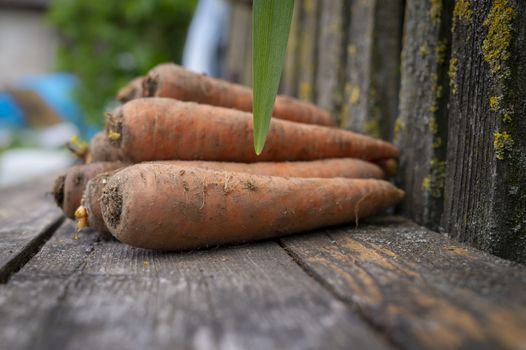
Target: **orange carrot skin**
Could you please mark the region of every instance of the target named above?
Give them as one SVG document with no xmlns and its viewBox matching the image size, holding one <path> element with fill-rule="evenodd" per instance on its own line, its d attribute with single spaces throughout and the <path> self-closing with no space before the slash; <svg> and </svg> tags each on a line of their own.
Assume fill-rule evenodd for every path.
<svg viewBox="0 0 526 350">
<path fill-rule="evenodd" d="M 285 162 L 267 162 L 245 163 L 225 162 L 203 161 L 162 161 L 162 163 L 167 163 L 182 167 L 194 167 L 219 171 L 241 172 L 258 175 L 289 177 L 300 177 L 329 178 L 334 177 L 357 178 L 366 178 L 385 179 L 385 173 L 378 165 L 358 159 L 346 158 L 339 159 L 328 159 L 309 161 Z"/>
<path fill-rule="evenodd" d="M 81 199 L 87 182 L 98 174 L 118 168 L 122 167 L 123 163 L 105 162 L 97 162 L 99 163 L 94 163 L 75 166 L 66 171 L 63 189 L 63 201 L 62 208 L 66 217 L 73 219 L 75 218 L 74 213 L 81 203 Z"/>
<path fill-rule="evenodd" d="M 120 161 L 124 159 L 118 147 L 111 143 L 107 137 L 104 131 L 98 133 L 91 139 L 89 150 L 90 148 L 89 155 L 87 158 L 87 163 L 98 162 L 111 162 Z"/>
<path fill-rule="evenodd" d="M 145 163 L 125 168 L 110 178 L 103 192 L 101 203 L 104 221 L 112 234 L 124 243 L 137 247 L 164 250 L 182 250 L 259 240 L 348 222 L 377 213 L 397 203 L 403 196 L 403 192 L 383 180 L 334 178 L 330 179 L 272 177 L 230 172 L 219 172 L 196 168 L 183 168 L 169 164 Z"/>
<path fill-rule="evenodd" d="M 119 102 L 124 103 L 136 98 L 140 98 L 143 94 L 142 87 L 144 77 L 141 76 L 136 78 L 131 81 L 126 85 L 119 90 L 116 97 Z"/>
<path fill-rule="evenodd" d="M 383 179 L 387 176 L 394 176 L 390 167 L 383 164 L 397 162 L 393 159 L 378 161 L 377 164 L 353 158 L 334 158 L 308 161 L 280 162 L 264 162 L 246 163 L 214 161 L 185 160 L 163 161 L 184 167 L 195 167 L 216 170 L 242 172 L 259 175 L 290 177 L 317 177 L 321 178 L 332 177 L 363 178 L 370 178 Z"/>
<path fill-rule="evenodd" d="M 277 119 L 272 119 L 264 151 L 258 156 L 254 153 L 253 143 L 252 114 L 241 111 L 162 98 L 145 98 L 131 101 L 114 111 L 112 118 L 107 119 L 106 127 L 109 132 L 121 135 L 117 144 L 125 158 L 132 162 L 155 160 L 206 160 L 244 162 L 271 161 L 293 161 L 332 158 L 358 158 L 366 160 L 375 160 L 399 156 L 399 152 L 394 146 L 386 142 L 344 130 L 290 122 Z"/>
<path fill-rule="evenodd" d="M 180 100 L 236 109 L 248 112 L 252 112 L 252 90 L 248 87 L 192 72 L 174 64 L 161 64 L 150 71 L 143 83 L 143 97 L 167 97 Z M 337 125 L 328 112 L 308 102 L 285 96 L 277 96 L 273 113 L 275 118 L 304 123 L 321 125 L 333 127 Z"/>
<path fill-rule="evenodd" d="M 199 161 L 169 161 L 151 162 L 152 165 L 156 163 L 173 165 L 183 168 L 199 168 L 220 171 L 240 172 L 258 175 L 278 176 L 287 177 L 315 177 L 320 178 L 335 177 L 358 178 L 372 178 L 383 179 L 385 176 L 381 168 L 374 164 L 356 159 L 333 159 L 304 162 L 275 162 L 243 163 L 221 162 Z M 88 217 L 88 226 L 102 232 L 109 232 L 103 220 L 100 205 L 100 199 L 103 188 L 111 176 L 120 170 L 99 174 L 88 182 L 84 191 L 82 198 L 81 205 L 86 209 Z"/>
</svg>

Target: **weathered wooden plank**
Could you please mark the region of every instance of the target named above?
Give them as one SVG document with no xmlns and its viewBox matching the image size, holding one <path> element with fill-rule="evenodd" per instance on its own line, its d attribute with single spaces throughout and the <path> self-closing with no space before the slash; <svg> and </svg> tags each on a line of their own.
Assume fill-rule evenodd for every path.
<svg viewBox="0 0 526 350">
<path fill-rule="evenodd" d="M 13 187 L 5 188 L 0 190 L 0 283 L 5 283 L 9 278 L 11 274 L 15 272 L 37 252 L 40 247 L 52 234 L 62 220 L 62 212 L 54 205 L 51 193 L 45 193 L 46 189 L 50 191 L 55 177 L 49 176 Z"/>
<path fill-rule="evenodd" d="M 225 55 L 225 79 L 236 83 L 247 84 L 246 67 L 251 59 L 248 55 L 249 51 L 247 45 L 251 45 L 251 9 L 250 5 L 244 2 L 239 2 L 235 1 L 233 4 L 230 16 L 229 31 Z"/>
<path fill-rule="evenodd" d="M 398 114 L 398 99 L 399 71 L 401 44 L 403 11 L 403 1 L 399 0 L 385 1 L 373 1 L 353 0 L 351 5 L 347 52 L 345 95 L 344 103 L 341 113 L 341 126 L 354 130 L 367 133 L 372 136 L 392 139 L 392 131 L 395 120 Z"/>
<path fill-rule="evenodd" d="M 454 0 L 432 1 L 408 0 L 406 4 L 405 22 L 401 72 L 400 110 L 399 117 L 395 125 L 395 142 L 402 151 L 400 159 L 399 184 L 406 192 L 406 196 L 401 206 L 403 214 L 419 223 L 435 229 L 439 227 L 443 205 L 443 196 L 445 177 L 445 166 L 447 134 L 447 106 L 449 93 L 448 74 L 447 76 L 451 38 L 451 20 Z"/>
<path fill-rule="evenodd" d="M 450 102 L 446 184 L 445 189 L 443 227 L 455 237 L 497 255 L 526 263 L 526 117 L 526 8 L 526 2 L 514 0 L 457 1 L 454 10 L 452 52 L 449 71 L 451 89 Z"/>
<path fill-rule="evenodd" d="M 317 43 L 319 15 L 320 0 L 298 0 L 299 4 L 300 18 L 300 39 L 299 50 L 300 54 L 298 62 L 299 66 L 298 77 L 298 98 L 314 102 L 316 101 L 316 92 L 315 88 L 317 64 Z"/>
<path fill-rule="evenodd" d="M 300 21 L 301 14 L 300 1 L 294 1 L 293 17 L 292 18 L 287 47 L 282 77 L 280 87 L 280 93 L 286 95 L 297 97 L 298 93 L 298 76 L 299 72 L 300 42 L 300 27 L 301 19 Z"/>
<path fill-rule="evenodd" d="M 347 33 L 348 25 L 349 1 L 342 0 L 320 2 L 320 18 L 317 57 L 316 85 L 317 99 L 317 105 L 329 111 L 334 118 L 339 118 L 339 113 L 343 99 L 344 74 L 345 70 Z"/>
<path fill-rule="evenodd" d="M 179 254 L 171 254 L 131 248 L 115 241 L 101 241 L 95 234 L 81 233 L 78 240 L 71 240 L 72 224 L 66 223 L 34 258 L 5 285 L 0 288 L 0 342 L 3 347 L 11 349 L 43 348 L 84 349 L 109 348 L 113 349 L 234 348 L 267 349 L 309 349 L 330 348 L 348 349 L 350 345 L 360 348 L 389 348 L 379 335 L 370 330 L 354 311 L 336 298 L 306 274 L 277 243 L 271 242 Z"/>
<path fill-rule="evenodd" d="M 439 234 L 435 233 L 399 218 L 387 218 L 374 224 L 360 226 L 355 229 L 328 230 L 325 235 L 301 235 L 283 239 L 283 246 L 314 276 L 343 299 L 358 307 L 364 317 L 389 337 L 393 343 L 403 348 L 416 349 L 474 348 L 479 349 L 517 349 L 526 347 L 526 334 L 523 329 L 526 324 L 526 292 L 526 271 L 523 267 L 454 242 Z"/>
</svg>

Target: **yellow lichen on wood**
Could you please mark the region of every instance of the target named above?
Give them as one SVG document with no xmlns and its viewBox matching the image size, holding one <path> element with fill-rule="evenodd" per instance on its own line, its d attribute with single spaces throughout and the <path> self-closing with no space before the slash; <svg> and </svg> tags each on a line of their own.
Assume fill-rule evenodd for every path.
<svg viewBox="0 0 526 350">
<path fill-rule="evenodd" d="M 443 64 L 445 61 L 445 56 L 447 49 L 447 40 L 445 39 L 443 39 L 439 41 L 435 49 L 435 52 L 437 64 Z"/>
<path fill-rule="evenodd" d="M 429 51 L 427 44 L 423 43 L 425 44 L 421 45 L 418 52 L 421 57 L 424 58 L 428 55 Z"/>
<path fill-rule="evenodd" d="M 446 174 L 446 162 L 435 158 L 430 161 L 430 174 L 424 178 L 422 184 L 422 188 L 426 191 L 430 193 L 430 195 L 436 198 L 441 198 L 445 184 Z"/>
<path fill-rule="evenodd" d="M 492 7 L 487 17 L 483 23 L 484 26 L 488 28 L 488 33 L 482 44 L 482 51 L 484 59 L 489 65 L 492 74 L 500 78 L 506 78 L 510 76 L 510 71 L 505 62 L 509 59 L 511 54 L 509 50 L 511 43 L 513 29 L 512 24 L 515 17 L 515 10 L 509 4 L 509 0 L 494 0 Z"/>
<path fill-rule="evenodd" d="M 350 90 L 350 102 L 352 105 L 356 105 L 358 102 L 360 98 L 360 90 L 358 86 L 351 85 Z"/>
<path fill-rule="evenodd" d="M 493 112 L 498 112 L 499 108 L 500 108 L 500 104 L 502 100 L 503 96 L 501 95 L 499 96 L 492 96 L 490 97 L 489 102 L 490 110 Z"/>
<path fill-rule="evenodd" d="M 443 6 L 443 4 L 442 0 L 432 0 L 431 3 L 431 7 L 429 11 L 429 15 L 431 19 L 432 23 L 432 24 L 436 26 L 440 24 L 441 14 Z"/>
<path fill-rule="evenodd" d="M 456 82 L 457 73 L 458 59 L 459 58 L 453 57 L 450 60 L 448 74 L 450 86 L 452 94 L 456 94 L 457 92 L 458 86 Z"/>
<path fill-rule="evenodd" d="M 472 19 L 472 15 L 471 4 L 469 0 L 457 0 L 455 4 L 455 5 L 453 13 L 453 30 L 455 30 L 457 22 L 458 21 L 462 21 L 467 24 L 471 23 Z"/>
<path fill-rule="evenodd" d="M 514 142 L 510 134 L 505 131 L 503 132 L 494 132 L 494 140 L 493 144 L 496 157 L 499 160 L 504 160 L 506 152 L 510 152 L 512 150 Z"/>
</svg>

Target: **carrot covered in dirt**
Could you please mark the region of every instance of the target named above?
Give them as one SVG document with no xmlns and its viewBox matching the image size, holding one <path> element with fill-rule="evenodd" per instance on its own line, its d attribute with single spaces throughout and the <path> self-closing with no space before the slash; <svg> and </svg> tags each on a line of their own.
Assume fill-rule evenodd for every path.
<svg viewBox="0 0 526 350">
<path fill-rule="evenodd" d="M 151 70 L 143 81 L 143 97 L 167 97 L 181 100 L 235 109 L 252 112 L 252 90 L 247 87 L 189 71 L 175 64 L 161 64 Z M 329 126 L 337 126 L 328 112 L 310 103 L 285 96 L 276 96 L 273 114 L 275 118 L 284 119 L 296 122 Z"/>
<path fill-rule="evenodd" d="M 105 132 L 98 132 L 92 139 L 89 146 L 89 150 L 88 155 L 86 158 L 86 163 L 97 162 L 108 162 L 121 161 L 123 157 L 118 147 L 111 143 L 109 139 L 106 136 Z"/>
<path fill-rule="evenodd" d="M 79 207 L 84 190 L 87 182 L 98 174 L 123 167 L 125 164 L 110 162 L 101 162 L 97 163 L 93 163 L 75 166 L 69 169 L 65 174 L 58 177 L 55 182 L 53 192 L 56 204 L 61 208 L 62 208 L 66 217 L 73 219 L 75 218 L 75 210 Z"/>
<path fill-rule="evenodd" d="M 399 152 L 394 146 L 386 142 L 344 130 L 297 123 L 276 119 L 271 121 L 265 148 L 259 156 L 254 153 L 253 146 L 252 114 L 242 111 L 163 98 L 145 98 L 131 101 L 116 109 L 106 120 L 106 131 L 108 136 L 120 150 L 125 159 L 132 162 L 179 159 L 184 160 L 205 160 L 246 162 L 269 161 L 292 161 L 331 158 L 357 158 L 373 161 L 398 156 Z"/>
<path fill-rule="evenodd" d="M 315 177 L 319 178 L 334 177 L 361 178 L 374 178 L 381 179 L 385 177 L 384 172 L 377 165 L 357 159 L 333 159 L 305 162 L 275 162 L 241 163 L 200 161 L 167 161 L 144 163 L 142 164 L 167 164 L 180 167 L 184 169 L 191 168 L 197 168 L 221 171 L 240 172 L 258 175 L 263 175 L 289 177 Z M 81 203 L 82 208 L 77 219 L 80 223 L 79 227 L 88 226 L 102 232 L 108 231 L 102 217 L 100 206 L 100 199 L 103 188 L 111 176 L 120 170 L 99 174 L 88 182 L 85 188 Z"/>
<path fill-rule="evenodd" d="M 117 96 L 117 100 L 123 103 L 130 101 L 130 100 L 142 97 L 143 92 L 142 91 L 142 86 L 144 77 L 141 76 L 134 79 L 118 91 Z"/>
<path fill-rule="evenodd" d="M 112 234 L 123 242 L 136 247 L 166 250 L 184 250 L 230 243 L 247 242 L 349 222 L 377 213 L 396 204 L 403 196 L 403 191 L 382 180 L 333 178 L 329 179 L 305 178 L 291 178 L 260 176 L 242 173 L 222 172 L 196 168 L 184 168 L 170 164 L 146 163 L 127 167 L 111 177 L 104 188 L 101 203 L 104 221 Z"/>
</svg>

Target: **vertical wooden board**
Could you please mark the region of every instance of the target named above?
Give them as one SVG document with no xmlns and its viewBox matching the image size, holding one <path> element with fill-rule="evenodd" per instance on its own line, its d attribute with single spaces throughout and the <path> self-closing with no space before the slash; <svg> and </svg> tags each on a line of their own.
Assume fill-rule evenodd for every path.
<svg viewBox="0 0 526 350">
<path fill-rule="evenodd" d="M 402 46 L 402 33 L 404 13 L 404 0 L 391 0 L 389 1 L 377 1 L 375 11 L 373 35 L 371 84 L 369 108 L 369 120 L 364 130 L 371 134 L 387 140 L 393 140 L 393 129 L 398 114 L 400 77 L 400 57 Z"/>
<path fill-rule="evenodd" d="M 327 230 L 325 236 L 321 234 L 294 236 L 282 239 L 283 245 L 308 272 L 342 299 L 356 307 L 369 322 L 383 333 L 399 349 L 521 349 L 526 343 L 524 328 L 526 321 L 526 295 L 523 291 L 526 280 L 526 271 L 520 266 L 455 242 L 437 233 L 429 231 L 405 220 L 386 217 L 373 224 L 362 224 L 357 228 Z"/>
<path fill-rule="evenodd" d="M 300 17 L 301 21 L 300 26 L 299 64 L 298 79 L 298 96 L 300 99 L 307 100 L 312 102 L 316 102 L 316 92 L 315 87 L 317 64 L 317 43 L 319 15 L 320 0 L 297 0 L 300 4 Z"/>
<path fill-rule="evenodd" d="M 63 219 L 62 212 L 54 205 L 51 192 L 54 175 L 42 178 L 13 187 L 0 189 L 0 283 L 5 283 L 11 275 L 27 262 L 53 233 Z"/>
<path fill-rule="evenodd" d="M 419 223 L 435 229 L 439 227 L 443 204 L 443 196 L 445 177 L 445 164 L 447 140 L 447 107 L 449 91 L 448 76 L 448 67 L 451 38 L 451 20 L 454 0 L 407 0 L 406 7 L 401 73 L 400 108 L 399 117 L 395 125 L 395 141 L 401 152 L 398 182 L 407 193 L 401 206 L 402 213 Z"/>
<path fill-rule="evenodd" d="M 232 6 L 230 17 L 230 24 L 227 45 L 225 55 L 225 79 L 237 83 L 244 83 L 246 66 L 248 65 L 251 58 L 247 54 L 247 43 L 248 39 L 251 35 L 251 7 L 243 2 L 235 2 Z"/>
<path fill-rule="evenodd" d="M 300 34 L 301 12 L 300 1 L 296 0 L 294 3 L 293 15 L 292 19 L 284 65 L 283 73 L 280 86 L 280 93 L 285 95 L 297 97 L 298 93 L 298 80 L 299 68 L 300 46 Z"/>
<path fill-rule="evenodd" d="M 9 349 L 49 348 L 78 349 L 142 349 L 146 348 L 165 349 L 241 348 L 260 349 L 314 349 L 321 348 L 348 349 L 351 344 L 359 348 L 374 348 L 385 349 L 390 347 L 349 308 L 307 275 L 277 243 L 269 241 L 256 244 L 175 254 L 133 248 L 112 240 L 102 240 L 92 231 L 81 232 L 78 240 L 71 240 L 72 224 L 65 224 L 33 259 L 8 284 L 0 287 L 0 344 Z"/>
<path fill-rule="evenodd" d="M 526 263 L 526 117 L 526 5 L 525 1 L 509 0 L 491 0 L 479 1 L 457 0 L 454 10 L 452 52 L 449 67 L 450 87 L 451 85 L 444 212 L 442 220 L 444 228 L 454 237 L 497 255 Z"/>
<path fill-rule="evenodd" d="M 345 94 L 344 104 L 341 113 L 341 126 L 359 132 L 363 132 L 375 137 L 392 138 L 392 126 L 397 115 L 398 105 L 399 67 L 400 60 L 401 40 L 403 13 L 403 1 L 397 0 L 381 2 L 375 1 L 353 0 L 351 7 L 350 24 L 348 37 Z"/>
<path fill-rule="evenodd" d="M 317 56 L 316 88 L 317 96 L 317 105 L 330 112 L 333 118 L 339 118 L 339 112 L 341 108 L 343 97 L 344 78 L 347 34 L 349 8 L 348 10 L 349 1 L 344 0 L 322 1 L 320 8 L 320 19 Z"/>
</svg>

